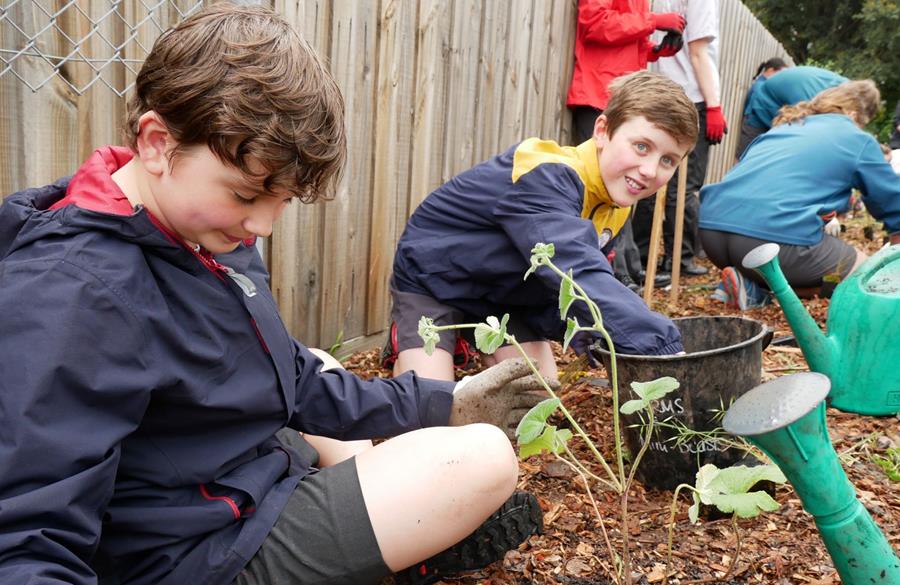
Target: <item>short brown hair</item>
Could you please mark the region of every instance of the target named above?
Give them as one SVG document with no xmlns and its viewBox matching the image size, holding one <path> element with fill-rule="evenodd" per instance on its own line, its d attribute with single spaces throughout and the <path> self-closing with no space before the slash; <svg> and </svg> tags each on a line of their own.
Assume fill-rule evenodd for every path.
<svg viewBox="0 0 900 585">
<path fill-rule="evenodd" d="M 641 116 L 673 137 L 679 144 L 694 147 L 699 133 L 699 119 L 696 107 L 686 95 L 681 86 L 662 75 L 645 70 L 618 77 L 610 83 L 609 88 L 611 96 L 607 107 L 603 112 L 607 120 L 607 132 L 611 137 L 619 127 L 630 119 Z"/>
<path fill-rule="evenodd" d="M 343 99 L 337 84 L 311 46 L 285 21 L 269 9 L 256 6 L 239 6 L 218 3 L 193 15 L 159 37 L 137 76 L 134 95 L 128 102 L 124 133 L 125 143 L 135 151 L 139 116 L 151 110 L 159 114 L 178 143 L 173 156 L 191 146 L 206 145 L 223 163 L 231 165 L 256 181 L 267 191 L 284 190 L 307 202 L 329 196 L 340 176 L 346 154 Z M 262 164 L 262 174 L 251 165 L 253 160 Z"/>
<path fill-rule="evenodd" d="M 874 81 L 867 79 L 846 82 L 835 87 L 829 88 L 819 93 L 810 100 L 782 107 L 773 122 L 773 126 L 799 121 L 807 116 L 819 114 L 832 113 L 843 114 L 849 116 L 855 114 L 857 123 L 861 126 L 868 124 L 878 113 L 881 106 L 880 93 Z"/>
</svg>

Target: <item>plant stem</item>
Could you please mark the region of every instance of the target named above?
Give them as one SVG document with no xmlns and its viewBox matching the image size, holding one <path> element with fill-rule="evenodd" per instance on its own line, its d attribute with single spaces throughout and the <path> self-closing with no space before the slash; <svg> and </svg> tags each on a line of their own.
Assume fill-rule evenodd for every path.
<svg viewBox="0 0 900 585">
<path fill-rule="evenodd" d="M 598 476 L 585 467 L 571 451 L 566 443 L 563 447 L 568 455 L 572 458 L 572 462 L 564 460 L 571 465 L 573 463 L 587 476 L 602 484 L 612 491 L 619 493 L 618 487 L 610 482 Z M 557 457 L 561 457 L 557 453 Z"/>
<path fill-rule="evenodd" d="M 528 363 L 533 372 L 540 380 L 551 397 L 560 400 L 559 407 L 564 416 L 576 432 L 584 441 L 595 457 L 610 477 L 611 483 L 617 493 L 621 493 L 623 484 L 608 465 L 603 456 L 590 438 L 577 422 L 559 398 L 542 377 L 532 360 L 528 359 Z M 514 345 L 519 352 L 527 357 L 527 355 L 519 343 L 511 336 L 507 336 L 507 341 Z"/>
<path fill-rule="evenodd" d="M 547 266 L 561 277 L 571 282 L 576 293 L 576 299 L 583 301 L 587 306 L 594 321 L 594 328 L 600 332 L 606 342 L 610 355 L 610 380 L 612 393 L 613 409 L 614 442 L 615 456 L 619 474 L 619 480 L 624 490 L 626 481 L 624 467 L 624 460 L 622 452 L 622 440 L 620 432 L 619 407 L 619 391 L 617 375 L 616 355 L 615 348 L 610 336 L 602 324 L 602 319 L 598 307 L 588 296 L 585 290 L 566 273 L 548 261 Z"/>
<path fill-rule="evenodd" d="M 668 583 L 671 562 L 673 543 L 673 536 L 678 497 L 680 491 L 685 488 L 695 491 L 693 487 L 687 484 L 679 484 L 675 489 L 670 509 L 670 513 L 667 544 L 667 555 L 662 585 L 667 585 Z"/>
<path fill-rule="evenodd" d="M 571 467 L 581 477 L 585 487 L 586 492 L 594 510 L 601 528 L 604 540 L 613 563 L 615 562 L 615 552 L 609 537 L 601 514 L 592 493 L 586 476 L 573 464 L 561 456 L 556 457 Z M 572 456 L 570 451 L 566 447 L 566 451 Z"/>
<path fill-rule="evenodd" d="M 655 428 L 654 425 L 655 423 L 652 405 L 647 408 L 649 416 L 649 422 L 646 426 L 647 432 L 640 450 L 632 463 L 629 475 L 626 482 L 624 491 L 627 492 L 633 483 L 637 469 L 642 458 L 648 449 Z"/>
</svg>

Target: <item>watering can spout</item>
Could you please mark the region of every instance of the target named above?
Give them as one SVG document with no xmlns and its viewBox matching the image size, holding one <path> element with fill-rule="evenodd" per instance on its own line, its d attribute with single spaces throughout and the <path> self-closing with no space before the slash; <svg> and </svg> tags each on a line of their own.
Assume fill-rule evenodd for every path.
<svg viewBox="0 0 900 585">
<path fill-rule="evenodd" d="M 809 314 L 787 281 L 779 265 L 777 256 L 780 248 L 776 243 L 767 243 L 751 250 L 742 261 L 744 267 L 758 272 L 766 281 L 778 300 L 811 369 L 828 375 L 834 366 L 836 355 L 836 345 L 821 330 L 816 322 Z"/>
</svg>

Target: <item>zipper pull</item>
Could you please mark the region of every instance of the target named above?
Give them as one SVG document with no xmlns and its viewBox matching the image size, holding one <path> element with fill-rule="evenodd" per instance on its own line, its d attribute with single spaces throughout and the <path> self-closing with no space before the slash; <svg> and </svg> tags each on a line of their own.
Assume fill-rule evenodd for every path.
<svg viewBox="0 0 900 585">
<path fill-rule="evenodd" d="M 257 294 L 257 290 L 256 286 L 250 278 L 242 274 L 227 266 L 219 264 L 221 268 L 241 289 L 246 296 L 252 298 Z"/>
</svg>

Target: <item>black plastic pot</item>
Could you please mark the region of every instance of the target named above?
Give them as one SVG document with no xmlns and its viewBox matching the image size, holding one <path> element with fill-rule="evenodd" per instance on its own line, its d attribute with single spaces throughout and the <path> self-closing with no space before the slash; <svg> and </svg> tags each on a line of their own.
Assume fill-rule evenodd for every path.
<svg viewBox="0 0 900 585">
<path fill-rule="evenodd" d="M 621 402 L 637 397 L 630 388 L 631 381 L 646 382 L 668 375 L 680 381 L 680 387 L 654 405 L 654 415 L 658 421 L 679 422 L 691 430 L 709 431 L 720 427 L 719 420 L 735 398 L 761 383 L 762 350 L 771 342 L 773 331 L 760 322 L 742 317 L 702 317 L 678 318 L 673 321 L 681 332 L 686 354 L 674 356 L 646 356 L 617 354 L 618 378 Z M 695 437 L 676 445 L 677 430 L 658 426 L 636 474 L 637 479 L 648 488 L 673 489 L 680 483 L 694 484 L 696 471 L 704 464 L 712 463 L 721 468 L 732 465 L 744 455 L 744 451 L 723 447 L 720 443 Z M 645 431 L 639 413 L 622 417 L 624 438 L 632 454 L 637 454 L 643 443 Z M 609 371 L 609 352 L 595 345 L 592 349 Z"/>
</svg>

